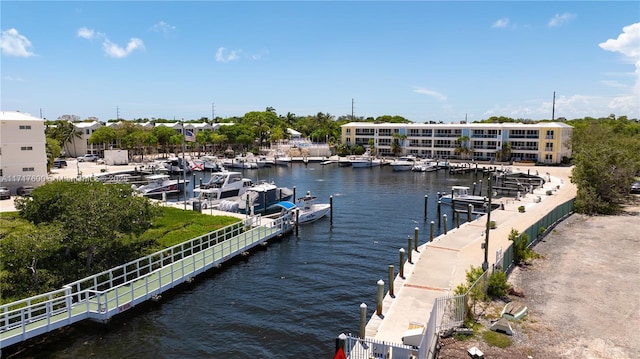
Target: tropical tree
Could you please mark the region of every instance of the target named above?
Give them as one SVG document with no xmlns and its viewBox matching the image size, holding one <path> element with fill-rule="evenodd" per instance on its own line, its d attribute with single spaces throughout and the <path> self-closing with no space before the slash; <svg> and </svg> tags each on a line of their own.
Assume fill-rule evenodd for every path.
<svg viewBox="0 0 640 359">
<path fill-rule="evenodd" d="M 54 159 L 60 156 L 61 152 L 61 148 L 59 143 L 58 140 L 52 138 L 46 137 L 46 142 L 47 168 L 47 172 L 49 172 L 52 167 Z"/>
<path fill-rule="evenodd" d="M 500 151 L 497 152 L 497 156 L 499 160 L 499 161 L 503 162 L 505 161 L 509 161 L 511 157 L 511 144 L 508 142 L 504 142 Z"/>
<path fill-rule="evenodd" d="M 162 126 L 155 126 L 152 131 L 153 135 L 158 139 L 158 143 L 161 147 L 163 153 L 167 153 L 168 148 L 171 143 L 170 141 L 172 137 L 176 134 L 175 130 L 169 127 L 160 125 Z"/>
<path fill-rule="evenodd" d="M 393 155 L 393 156 L 397 157 L 401 155 L 403 151 L 403 147 L 402 143 L 407 137 L 406 135 L 393 132 L 392 136 L 391 151 Z"/>
<path fill-rule="evenodd" d="M 102 264 L 108 263 L 114 243 L 119 239 L 130 234 L 138 235 L 150 227 L 153 219 L 159 214 L 158 207 L 145 198 L 135 195 L 129 186 L 116 184 L 108 185 L 95 181 L 70 182 L 64 181 L 54 181 L 34 189 L 30 198 L 23 197 L 16 199 L 16 207 L 20 212 L 20 216 L 37 225 L 43 223 L 60 225 L 64 233 L 64 238 L 59 242 L 65 245 L 65 261 L 83 260 L 83 274 L 105 269 Z"/>
<path fill-rule="evenodd" d="M 109 126 L 103 126 L 94 131 L 89 138 L 88 141 L 91 144 L 102 144 L 106 150 L 108 144 L 113 143 L 116 139 L 116 130 Z"/>
<path fill-rule="evenodd" d="M 470 155 L 473 154 L 473 150 L 469 147 L 470 145 L 470 138 L 467 136 L 462 136 L 458 137 L 457 142 L 458 146 L 454 149 L 454 153 L 458 154 L 459 155 L 464 159 L 465 158 L 469 158 Z"/>
</svg>

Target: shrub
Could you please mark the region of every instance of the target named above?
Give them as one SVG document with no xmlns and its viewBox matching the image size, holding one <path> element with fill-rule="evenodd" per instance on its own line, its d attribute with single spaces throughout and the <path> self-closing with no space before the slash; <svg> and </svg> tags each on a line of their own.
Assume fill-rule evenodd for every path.
<svg viewBox="0 0 640 359">
<path fill-rule="evenodd" d="M 496 270 L 489 278 L 489 280 L 487 292 L 490 297 L 495 298 L 501 298 L 506 296 L 507 290 L 511 287 L 507 280 L 507 277 L 505 272 L 501 270 Z"/>
<path fill-rule="evenodd" d="M 526 206 L 522 205 L 518 207 L 518 210 L 520 213 L 524 213 L 525 211 L 525 207 Z"/>
<path fill-rule="evenodd" d="M 490 229 L 494 229 L 498 226 L 496 226 L 496 222 L 494 221 L 490 221 L 489 223 L 489 227 Z"/>
<path fill-rule="evenodd" d="M 547 190 L 546 193 L 546 195 L 551 196 L 553 194 L 552 190 Z"/>
</svg>

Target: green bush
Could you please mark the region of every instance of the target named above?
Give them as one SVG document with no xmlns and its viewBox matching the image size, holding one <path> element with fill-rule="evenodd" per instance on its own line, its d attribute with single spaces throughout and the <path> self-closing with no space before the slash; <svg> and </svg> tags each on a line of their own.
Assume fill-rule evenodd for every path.
<svg viewBox="0 0 640 359">
<path fill-rule="evenodd" d="M 507 290 L 511 287 L 507 280 L 507 277 L 505 272 L 501 270 L 497 270 L 489 277 L 489 281 L 487 291 L 488 295 L 493 298 L 501 298 L 506 296 Z"/>
<path fill-rule="evenodd" d="M 526 206 L 522 205 L 518 207 L 518 210 L 520 213 L 524 213 L 525 211 L 525 207 Z"/>
</svg>

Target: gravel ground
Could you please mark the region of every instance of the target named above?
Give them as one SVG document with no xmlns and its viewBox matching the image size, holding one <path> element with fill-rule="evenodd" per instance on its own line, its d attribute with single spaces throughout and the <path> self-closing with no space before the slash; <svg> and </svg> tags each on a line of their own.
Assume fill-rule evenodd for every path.
<svg viewBox="0 0 640 359">
<path fill-rule="evenodd" d="M 511 296 L 510 299 L 523 303 L 528 309 L 527 315 L 518 322 L 510 323 L 515 334 L 511 337 L 513 344 L 505 349 L 490 347 L 477 336 L 460 342 L 452 338 L 444 339 L 439 358 L 444 359 L 468 359 L 467 349 L 475 346 L 483 352 L 485 358 L 503 359 L 556 358 L 611 359 L 640 358 L 640 232 L 640 195 L 635 203 L 626 207 L 624 213 L 614 216 L 587 216 L 574 214 L 558 225 L 539 243 L 532 249 L 542 256 L 524 266 L 516 268 L 509 277 L 509 282 L 521 296 Z M 479 320 L 487 331 L 491 324 L 490 319 L 498 317 L 505 303 L 493 302 L 485 309 L 486 317 Z"/>
</svg>

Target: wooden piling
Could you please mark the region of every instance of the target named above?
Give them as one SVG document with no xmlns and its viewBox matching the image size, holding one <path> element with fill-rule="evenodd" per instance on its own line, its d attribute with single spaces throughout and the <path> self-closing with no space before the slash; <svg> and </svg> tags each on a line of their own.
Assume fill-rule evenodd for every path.
<svg viewBox="0 0 640 359">
<path fill-rule="evenodd" d="M 388 268 L 388 273 L 389 291 L 389 295 L 392 297 L 394 297 L 394 274 L 395 274 L 393 265 L 389 265 Z"/>
<path fill-rule="evenodd" d="M 404 248 L 400 248 L 399 251 L 399 276 L 404 279 L 404 258 L 405 252 Z"/>
<path fill-rule="evenodd" d="M 377 283 L 377 301 L 376 314 L 379 316 L 383 315 L 382 314 L 382 307 L 384 295 L 384 281 L 380 279 Z"/>
<path fill-rule="evenodd" d="M 447 232 L 447 214 L 443 214 L 444 228 L 444 233 L 446 236 Z"/>
<path fill-rule="evenodd" d="M 420 228 L 416 227 L 414 229 L 414 249 L 417 253 L 418 252 L 419 234 L 419 229 Z"/>
<path fill-rule="evenodd" d="M 410 236 L 408 236 L 408 246 L 407 244 L 408 252 L 408 262 L 413 264 L 412 259 L 412 240 Z"/>
<path fill-rule="evenodd" d="M 425 195 L 424 198 L 424 220 L 426 220 L 428 215 L 428 195 Z"/>
<path fill-rule="evenodd" d="M 433 242 L 434 238 L 434 231 L 435 223 L 436 222 L 432 221 L 430 223 L 430 242 Z"/>
</svg>

